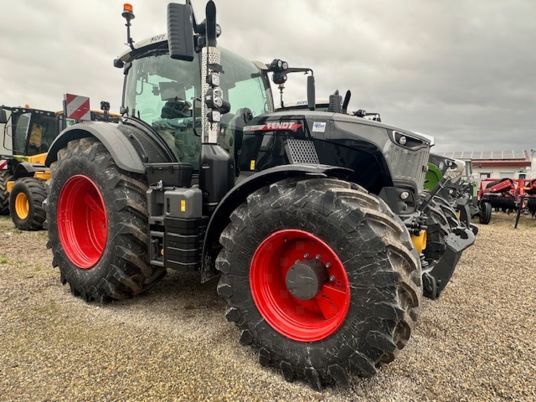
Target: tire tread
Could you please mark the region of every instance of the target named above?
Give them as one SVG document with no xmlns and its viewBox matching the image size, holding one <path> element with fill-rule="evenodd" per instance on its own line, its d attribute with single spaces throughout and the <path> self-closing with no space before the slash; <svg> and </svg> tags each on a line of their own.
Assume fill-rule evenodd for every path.
<svg viewBox="0 0 536 402">
<path fill-rule="evenodd" d="M 397 353 L 407 342 L 418 317 L 421 290 L 420 273 L 420 261 L 404 225 L 391 211 L 382 200 L 358 186 L 336 179 L 308 179 L 299 181 L 288 181 L 273 184 L 248 196 L 247 202 L 238 207 L 231 215 L 231 222 L 221 234 L 220 242 L 223 248 L 216 260 L 216 267 L 221 273 L 218 292 L 228 303 L 226 317 L 240 329 L 242 336 L 244 331 L 249 329 L 246 312 L 241 311 L 236 294 L 241 295 L 246 284 L 237 281 L 229 256 L 242 250 L 244 238 L 243 233 L 267 204 L 274 210 L 280 210 L 279 199 L 289 201 L 288 195 L 292 194 L 291 200 L 301 208 L 319 205 L 331 218 L 340 222 L 341 229 L 347 232 L 349 236 L 358 235 L 360 225 L 366 224 L 382 232 L 381 238 L 384 245 L 380 252 L 392 251 L 398 257 L 390 259 L 383 257 L 381 261 L 386 263 L 390 270 L 383 272 L 373 272 L 377 277 L 378 286 L 369 291 L 382 292 L 382 283 L 399 283 L 396 298 L 392 303 L 383 302 L 373 306 L 374 315 L 373 319 L 385 322 L 383 327 L 391 329 L 372 334 L 365 340 L 369 346 L 364 350 L 354 350 L 345 357 L 327 367 L 298 367 L 288 360 L 269 351 L 265 346 L 258 344 L 254 334 L 249 345 L 258 351 L 261 363 L 279 370 L 287 381 L 302 380 L 315 389 L 334 384 L 346 385 L 351 372 L 368 378 L 376 373 L 376 366 L 392 361 Z M 247 277 L 241 277 L 247 283 Z"/>
</svg>

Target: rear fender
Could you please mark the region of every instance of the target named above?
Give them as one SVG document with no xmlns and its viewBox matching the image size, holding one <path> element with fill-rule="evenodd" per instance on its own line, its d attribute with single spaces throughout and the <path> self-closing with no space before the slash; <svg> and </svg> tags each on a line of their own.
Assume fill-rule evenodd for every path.
<svg viewBox="0 0 536 402">
<path fill-rule="evenodd" d="M 216 275 L 214 265 L 215 259 L 220 248 L 219 241 L 219 237 L 229 222 L 231 213 L 246 200 L 249 195 L 261 188 L 282 180 L 290 178 L 309 177 L 334 177 L 345 180 L 352 176 L 354 172 L 350 169 L 327 165 L 290 164 L 270 168 L 257 173 L 253 174 L 242 180 L 230 191 L 226 195 L 218 205 L 211 217 L 208 224 L 204 240 L 202 257 L 201 278 L 202 282 L 206 282 Z"/>
<path fill-rule="evenodd" d="M 133 142 L 124 131 L 119 129 L 117 124 L 102 122 L 88 122 L 74 125 L 61 132 L 51 145 L 44 165 L 48 166 L 56 161 L 58 151 L 66 146 L 72 140 L 90 137 L 94 137 L 102 143 L 110 153 L 118 167 L 127 171 L 141 174 L 145 173 L 145 167 L 139 151 L 134 147 Z"/>
</svg>

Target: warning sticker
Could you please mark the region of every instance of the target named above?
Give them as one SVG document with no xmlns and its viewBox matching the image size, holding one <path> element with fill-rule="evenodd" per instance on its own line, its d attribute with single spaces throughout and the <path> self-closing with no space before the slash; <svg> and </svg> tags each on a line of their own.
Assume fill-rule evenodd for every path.
<svg viewBox="0 0 536 402">
<path fill-rule="evenodd" d="M 325 132 L 326 126 L 326 122 L 313 122 L 312 132 Z"/>
</svg>

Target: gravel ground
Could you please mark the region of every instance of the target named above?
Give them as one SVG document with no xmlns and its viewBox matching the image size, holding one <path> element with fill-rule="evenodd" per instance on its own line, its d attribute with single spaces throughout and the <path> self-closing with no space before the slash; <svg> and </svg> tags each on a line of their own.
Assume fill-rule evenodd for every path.
<svg viewBox="0 0 536 402">
<path fill-rule="evenodd" d="M 481 226 L 476 245 L 465 254 L 452 281 L 438 302 L 425 301 L 421 318 L 409 343 L 396 360 L 372 379 L 354 379 L 348 388 L 328 389 L 319 394 L 301 383 L 287 384 L 277 373 L 259 366 L 253 353 L 239 345 L 237 330 L 223 319 L 224 305 L 216 296 L 215 283 L 200 285 L 195 275 L 171 274 L 144 296 L 129 301 L 101 306 L 88 304 L 71 296 L 67 287 L 61 286 L 58 273 L 50 267 L 51 255 L 45 248 L 46 232 L 17 232 L 7 218 L 0 216 L 0 400 L 154 400 L 159 399 L 276 400 L 369 400 L 396 401 L 419 400 L 536 400 L 536 299 L 536 221 L 524 218 L 518 231 L 511 229 L 512 217 L 494 215 L 491 226 Z"/>
</svg>

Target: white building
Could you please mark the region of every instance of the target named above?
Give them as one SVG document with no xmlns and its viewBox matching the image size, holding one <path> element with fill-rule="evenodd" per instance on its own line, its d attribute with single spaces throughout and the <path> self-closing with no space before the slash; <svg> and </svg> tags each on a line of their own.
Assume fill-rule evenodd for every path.
<svg viewBox="0 0 536 402">
<path fill-rule="evenodd" d="M 476 179 L 492 178 L 496 179 L 507 178 L 536 178 L 536 153 L 533 150 L 529 151 L 503 151 L 487 152 L 475 151 L 453 152 L 445 152 L 441 154 L 454 159 L 460 159 L 466 161 L 471 161 L 473 174 Z"/>
</svg>

